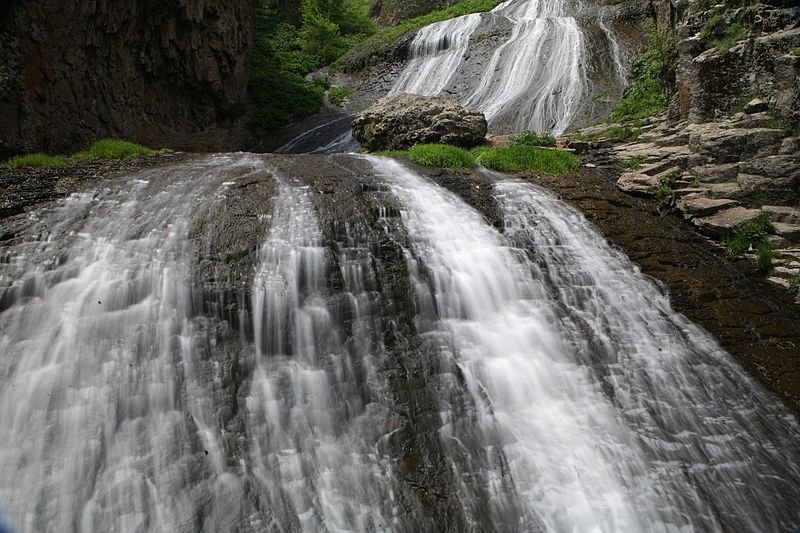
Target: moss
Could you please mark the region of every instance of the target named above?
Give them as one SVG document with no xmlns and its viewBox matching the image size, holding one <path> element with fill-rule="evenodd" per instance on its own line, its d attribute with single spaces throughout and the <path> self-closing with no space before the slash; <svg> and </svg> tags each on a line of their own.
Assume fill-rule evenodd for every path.
<svg viewBox="0 0 800 533">
<path fill-rule="evenodd" d="M 68 163 L 68 158 L 61 155 L 57 155 L 53 156 L 42 153 L 32 153 L 13 157 L 6 162 L 7 166 L 13 169 L 26 168 L 58 168 L 65 167 Z"/>
</svg>

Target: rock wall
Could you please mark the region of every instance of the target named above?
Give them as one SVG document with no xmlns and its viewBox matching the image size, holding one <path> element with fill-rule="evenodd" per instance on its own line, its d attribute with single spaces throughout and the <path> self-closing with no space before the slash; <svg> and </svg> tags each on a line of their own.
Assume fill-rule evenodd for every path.
<svg viewBox="0 0 800 533">
<path fill-rule="evenodd" d="M 0 155 L 35 150 L 62 152 L 79 149 L 100 137 L 122 137 L 153 146 L 200 149 L 226 149 L 237 145 L 236 126 L 245 112 L 249 59 L 255 31 L 252 0 L 144 0 L 136 2 L 108 0 L 64 2 L 60 0 L 11 0 L 0 15 Z"/>
<path fill-rule="evenodd" d="M 743 103 L 758 96 L 768 103 L 771 112 L 791 126 L 800 126 L 800 56 L 795 55 L 800 43 L 800 6 L 790 6 L 787 2 L 780 0 L 744 6 L 739 2 L 728 1 L 706 8 L 703 1 L 685 0 L 676 7 L 668 2 L 653 3 L 661 21 L 669 16 L 666 11 L 671 8 L 677 15 L 674 25 L 680 39 L 676 89 L 676 97 L 670 110 L 673 117 L 686 118 L 698 121 L 711 120 L 739 111 Z M 717 45 L 736 28 L 743 28 L 742 38 L 726 49 Z"/>
</svg>

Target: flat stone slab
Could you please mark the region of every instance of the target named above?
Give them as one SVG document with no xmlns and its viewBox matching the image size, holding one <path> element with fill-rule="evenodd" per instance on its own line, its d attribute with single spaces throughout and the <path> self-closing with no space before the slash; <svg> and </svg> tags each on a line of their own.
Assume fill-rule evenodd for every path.
<svg viewBox="0 0 800 533">
<path fill-rule="evenodd" d="M 633 194 L 642 194 L 653 195 L 656 189 L 660 186 L 660 180 L 656 177 L 635 172 L 628 172 L 622 174 L 617 183 L 617 187 L 622 191 Z"/>
<path fill-rule="evenodd" d="M 739 204 L 734 200 L 709 198 L 696 194 L 689 194 L 678 199 L 677 204 L 677 208 L 683 212 L 690 215 L 700 217 L 704 217 L 725 209 L 737 206 Z"/>
<path fill-rule="evenodd" d="M 796 208 L 785 206 L 780 206 L 764 205 L 761 209 L 765 212 L 770 214 L 771 220 L 775 222 L 783 222 L 791 224 L 800 224 L 800 210 Z"/>
<path fill-rule="evenodd" d="M 800 225 L 781 222 L 773 222 L 773 226 L 777 235 L 791 242 L 800 242 Z"/>
<path fill-rule="evenodd" d="M 715 213 L 711 216 L 696 218 L 692 221 L 698 228 L 703 233 L 714 236 L 722 236 L 738 224 L 758 217 L 761 213 L 761 209 L 749 209 L 742 207 L 735 207 Z"/>
</svg>

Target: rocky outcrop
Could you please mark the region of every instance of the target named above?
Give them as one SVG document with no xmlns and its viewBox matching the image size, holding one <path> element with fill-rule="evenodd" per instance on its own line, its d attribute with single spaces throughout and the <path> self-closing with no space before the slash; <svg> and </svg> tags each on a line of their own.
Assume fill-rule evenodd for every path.
<svg viewBox="0 0 800 533">
<path fill-rule="evenodd" d="M 467 147 L 479 145 L 484 142 L 487 131 L 487 121 L 481 112 L 446 99 L 405 94 L 381 99 L 356 118 L 353 123 L 353 135 L 365 149 L 372 151 L 385 150 L 402 150 L 421 143 L 441 143 Z"/>
<path fill-rule="evenodd" d="M 5 6 L 0 21 L 0 154 L 37 150 L 63 152 L 81 148 L 100 137 L 122 137 L 153 146 L 166 145 L 179 148 L 230 148 L 235 142 L 232 127 L 244 115 L 250 52 L 254 37 L 253 4 L 250 0 L 202 0 L 190 2 L 182 0 L 128 2 L 121 0 L 101 2 L 46 0 L 15 0 Z"/>
</svg>

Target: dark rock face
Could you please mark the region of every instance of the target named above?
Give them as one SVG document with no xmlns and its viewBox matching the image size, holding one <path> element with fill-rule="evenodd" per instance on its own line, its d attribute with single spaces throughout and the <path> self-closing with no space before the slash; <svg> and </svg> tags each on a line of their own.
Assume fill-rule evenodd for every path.
<svg viewBox="0 0 800 533">
<path fill-rule="evenodd" d="M 228 148 L 236 144 L 231 128 L 244 113 L 250 51 L 254 37 L 253 4 L 247 0 L 203 0 L 192 2 L 183 0 L 128 2 L 113 0 L 106 2 L 74 2 L 17 0 L 4 8 L 0 31 L 0 154 L 33 150 L 68 151 L 81 148 L 97 138 L 111 136 L 127 138 L 146 144 L 198 149 Z"/>
<path fill-rule="evenodd" d="M 446 99 L 405 94 L 380 100 L 357 117 L 353 124 L 353 135 L 365 149 L 372 151 L 383 150 L 403 150 L 420 143 L 441 143 L 469 147 L 475 146 L 483 143 L 487 132 L 487 121 L 482 113 L 474 109 L 465 107 Z"/>
</svg>

